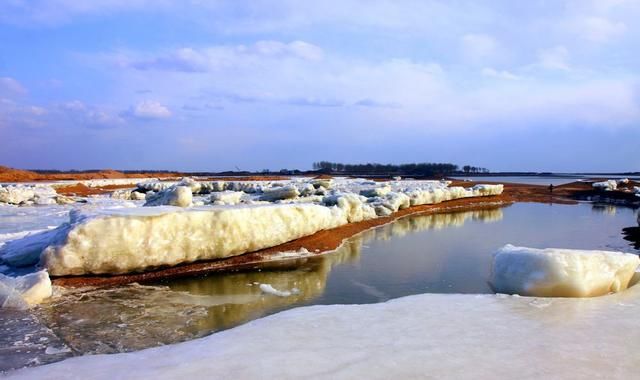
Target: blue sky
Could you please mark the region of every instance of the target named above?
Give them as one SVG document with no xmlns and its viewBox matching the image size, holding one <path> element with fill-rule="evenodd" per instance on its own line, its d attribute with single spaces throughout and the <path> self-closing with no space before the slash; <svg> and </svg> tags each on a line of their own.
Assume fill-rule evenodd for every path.
<svg viewBox="0 0 640 380">
<path fill-rule="evenodd" d="M 313 161 L 370 162 L 409 162 L 434 161 L 481 166 L 496 170 L 567 171 L 640 171 L 640 2 L 620 0 L 532 1 L 306 1 L 102 0 L 8 0 L 0 3 L 0 164 L 23 168 L 85 169 L 90 168 L 202 170 L 310 168 Z"/>
</svg>

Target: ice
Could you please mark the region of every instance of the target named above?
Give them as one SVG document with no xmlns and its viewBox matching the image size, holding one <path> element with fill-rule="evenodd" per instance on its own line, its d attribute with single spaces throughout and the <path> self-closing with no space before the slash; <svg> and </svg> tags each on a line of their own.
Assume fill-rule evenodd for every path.
<svg viewBox="0 0 640 380">
<path fill-rule="evenodd" d="M 244 194 L 243 192 L 225 191 L 220 192 L 215 192 L 211 194 L 210 198 L 210 202 L 217 205 L 234 205 L 240 203 Z"/>
<path fill-rule="evenodd" d="M 193 197 L 191 188 L 187 186 L 175 186 L 161 191 L 148 197 L 144 206 L 157 206 L 166 205 L 182 207 L 188 207 L 192 206 Z"/>
<path fill-rule="evenodd" d="M 566 379 L 630 379 L 636 377 L 640 360 L 636 354 L 640 340 L 640 288 L 632 287 L 628 291 L 594 299 L 550 298 L 541 302 L 536 298 L 490 295 L 424 294 L 369 305 L 325 305 L 292 309 L 196 340 L 124 354 L 83 356 L 48 365 L 11 372 L 6 375 L 10 379 L 53 379 L 68 378 L 70 374 L 93 379 L 136 378 L 168 379 L 211 376 L 222 378 L 319 378 L 323 379 L 350 378 L 384 379 L 393 378 L 506 379 L 536 379 L 543 378 Z"/>
<path fill-rule="evenodd" d="M 640 262 L 640 258 L 634 254 L 606 251 L 558 249 L 554 248 L 540 249 L 518 247 L 508 244 L 495 253 L 493 264 L 491 283 L 495 291 L 501 293 L 543 297 L 592 297 L 621 291 L 626 289 Z"/>
<path fill-rule="evenodd" d="M 59 196 L 53 188 L 49 185 L 17 184 L 9 184 L 7 185 L 0 185 L 0 203 L 15 204 L 13 205 L 24 204 L 30 204 L 47 205 L 59 203 L 62 204 L 69 202 L 69 198 L 63 196 Z"/>
<path fill-rule="evenodd" d="M 157 193 L 161 191 L 165 190 L 176 184 L 175 182 L 170 182 L 154 180 L 150 180 L 141 182 L 136 185 L 139 192 L 143 192 L 145 193 L 151 191 Z"/>
<path fill-rule="evenodd" d="M 608 181 L 597 182 L 593 183 L 592 186 L 594 188 L 603 190 L 608 191 L 612 191 L 617 189 L 618 183 L 616 180 L 606 180 Z"/>
<path fill-rule="evenodd" d="M 73 214 L 70 222 L 53 231 L 52 244 L 42 251 L 40 264 L 53 275 L 70 275 L 135 272 L 162 266 L 169 266 L 193 261 L 228 257 L 273 246 L 347 223 L 346 215 L 340 208 L 331 208 L 318 205 L 293 205 L 267 205 L 224 207 L 206 207 L 187 209 L 165 206 L 158 207 L 104 210 L 90 214 Z"/>
<path fill-rule="evenodd" d="M 259 285 L 259 287 L 262 292 L 280 297 L 288 297 L 292 295 L 300 293 L 299 292 L 299 291 L 296 287 L 291 290 L 286 290 L 284 291 L 275 289 L 272 285 L 263 283 Z"/>
<path fill-rule="evenodd" d="M 45 354 L 48 355 L 55 355 L 63 353 L 68 353 L 72 351 L 67 347 L 65 346 L 60 347 L 48 346 L 45 350 Z"/>
<path fill-rule="evenodd" d="M 265 189 L 263 193 L 259 199 L 263 201 L 268 201 L 272 202 L 277 200 L 292 199 L 297 197 L 301 194 L 295 186 L 285 186 L 281 187 L 277 187 L 269 189 Z"/>
<path fill-rule="evenodd" d="M 353 193 L 345 193 L 343 194 L 336 194 L 324 197 L 323 201 L 325 205 L 330 206 L 337 205 L 346 214 L 347 220 L 350 223 L 357 222 L 377 217 L 375 210 L 372 206 L 367 203 L 367 198 Z"/>
<path fill-rule="evenodd" d="M 0 274 L 0 306 L 3 308 L 7 307 L 12 308 L 23 308 L 37 304 L 50 297 L 52 293 L 52 286 L 47 271 L 41 271 L 17 277 L 13 277 Z"/>
<path fill-rule="evenodd" d="M 388 185 L 384 185 L 382 186 L 377 186 L 372 188 L 364 189 L 360 190 L 360 195 L 367 197 L 381 197 L 391 192 L 392 188 Z"/>
<path fill-rule="evenodd" d="M 8 264 L 14 267 L 23 267 L 33 265 L 39 262 L 41 253 L 51 244 L 55 244 L 57 240 L 61 238 L 69 225 L 64 225 L 56 229 L 38 231 L 32 232 L 21 238 L 5 242 L 0 248 L 0 262 Z"/>
<path fill-rule="evenodd" d="M 145 193 L 134 190 L 128 189 L 119 189 L 114 191 L 111 195 L 112 198 L 127 200 L 144 200 L 146 199 L 146 195 Z"/>
</svg>

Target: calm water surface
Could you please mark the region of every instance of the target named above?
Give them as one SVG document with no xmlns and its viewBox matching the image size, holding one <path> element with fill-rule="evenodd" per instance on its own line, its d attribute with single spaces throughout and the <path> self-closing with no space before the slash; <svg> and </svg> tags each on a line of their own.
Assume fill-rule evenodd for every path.
<svg viewBox="0 0 640 380">
<path fill-rule="evenodd" d="M 532 247 L 552 247 L 613 250 L 640 253 L 622 235 L 622 228 L 636 225 L 636 211 L 628 208 L 587 204 L 571 205 L 549 205 L 533 203 L 519 203 L 508 207 L 479 211 L 408 217 L 361 234 L 351 239 L 333 254 L 266 265 L 255 271 L 220 274 L 103 290 L 65 294 L 35 310 L 37 318 L 71 349 L 73 354 L 121 352 L 192 339 L 286 309 L 305 305 L 328 304 L 375 303 L 398 297 L 428 292 L 447 293 L 491 293 L 487 281 L 490 271 L 492 253 L 507 243 Z M 294 291 L 293 295 L 285 297 L 262 293 L 258 284 L 269 284 L 279 290 Z"/>
<path fill-rule="evenodd" d="M 547 185 L 552 184 L 556 186 L 581 180 L 589 180 L 595 178 L 608 178 L 612 179 L 627 178 L 638 181 L 640 178 L 634 177 L 608 176 L 594 176 L 587 175 L 583 176 L 569 176 L 565 177 L 557 176 L 548 177 L 542 176 L 495 176 L 451 177 L 460 180 L 472 180 L 481 183 L 484 181 L 488 182 L 509 183 L 516 183 L 538 185 Z"/>
</svg>

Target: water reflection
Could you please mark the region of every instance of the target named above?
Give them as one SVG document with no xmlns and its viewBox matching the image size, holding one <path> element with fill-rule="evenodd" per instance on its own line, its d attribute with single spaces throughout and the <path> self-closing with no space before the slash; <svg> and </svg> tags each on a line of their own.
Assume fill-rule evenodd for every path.
<svg viewBox="0 0 640 380">
<path fill-rule="evenodd" d="M 240 324 L 291 307 L 314 303 L 320 298 L 324 304 L 341 302 L 340 297 L 324 297 L 330 272 L 337 267 L 350 267 L 362 264 L 362 251 L 375 241 L 386 241 L 427 230 L 461 226 L 468 221 L 497 221 L 503 217 L 501 208 L 476 211 L 407 217 L 385 226 L 367 231 L 348 240 L 335 252 L 325 255 L 262 264 L 258 270 L 215 274 L 202 277 L 179 279 L 148 285 L 133 285 L 116 288 L 69 293 L 56 298 L 38 310 L 39 317 L 77 353 L 110 353 L 134 350 L 192 339 Z M 341 292 L 343 296 L 354 289 L 369 296 L 368 300 L 357 294 L 345 301 L 375 302 L 387 299 L 386 292 L 378 291 L 364 280 L 351 279 L 345 290 Z M 299 292 L 288 297 L 280 297 L 262 292 L 258 284 L 270 284 L 274 289 L 287 290 L 297 288 Z M 404 272 L 403 263 L 411 261 L 398 260 L 399 271 Z M 440 266 L 435 261 L 426 266 L 434 269 Z M 335 283 L 340 284 L 340 275 Z"/>
</svg>

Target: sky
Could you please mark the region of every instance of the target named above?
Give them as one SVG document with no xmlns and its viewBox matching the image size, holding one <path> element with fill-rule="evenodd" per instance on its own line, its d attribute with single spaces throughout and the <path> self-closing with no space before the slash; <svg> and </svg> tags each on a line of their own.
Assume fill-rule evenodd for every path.
<svg viewBox="0 0 640 380">
<path fill-rule="evenodd" d="M 640 171 L 640 22 L 640 0 L 432 1 L 325 0 L 321 1 L 91 0 L 5 0 L 0 3 L 0 165 L 36 169 L 162 169 L 192 171 L 310 169 L 313 162 L 323 160 L 350 163 L 448 162 L 485 167 L 495 171 Z"/>
</svg>

